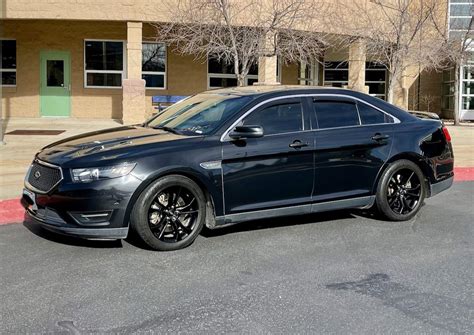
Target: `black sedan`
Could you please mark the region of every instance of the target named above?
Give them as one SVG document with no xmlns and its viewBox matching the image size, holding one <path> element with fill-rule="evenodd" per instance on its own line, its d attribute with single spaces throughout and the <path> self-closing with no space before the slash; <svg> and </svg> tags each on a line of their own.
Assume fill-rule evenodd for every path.
<svg viewBox="0 0 474 335">
<path fill-rule="evenodd" d="M 204 225 L 211 229 L 254 219 L 302 214 L 347 208 L 373 208 L 388 220 L 401 221 L 410 219 L 418 212 L 424 200 L 450 187 L 453 181 L 453 156 L 450 135 L 440 120 L 417 117 L 379 99 L 360 93 L 342 89 L 275 86 L 257 86 L 208 91 L 188 98 L 170 107 L 143 124 L 116 128 L 81 135 L 56 142 L 42 149 L 36 156 L 26 177 L 22 202 L 26 210 L 26 218 L 54 231 L 83 238 L 110 239 L 126 238 L 131 228 L 149 247 L 158 250 L 173 250 L 189 246 L 199 234 Z"/>
</svg>

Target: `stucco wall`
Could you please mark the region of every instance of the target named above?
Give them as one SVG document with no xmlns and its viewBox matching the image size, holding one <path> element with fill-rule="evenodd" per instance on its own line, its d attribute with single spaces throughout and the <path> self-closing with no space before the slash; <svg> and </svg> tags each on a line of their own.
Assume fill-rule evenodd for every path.
<svg viewBox="0 0 474 335">
<path fill-rule="evenodd" d="M 282 68 L 281 84 L 286 85 L 298 85 L 298 72 L 299 68 L 298 64 L 282 64 L 281 70 Z"/>
<path fill-rule="evenodd" d="M 4 117 L 38 117 L 40 113 L 39 85 L 40 81 L 40 51 L 45 49 L 69 51 L 71 55 L 71 117 L 110 118 L 120 119 L 122 115 L 122 89 L 84 88 L 84 39 L 111 39 L 126 40 L 126 22 L 45 21 L 20 21 L 3 21 L 2 38 L 13 38 L 17 40 L 17 86 L 13 88 L 3 88 L 2 104 Z M 167 90 L 146 90 L 147 100 L 147 109 L 151 110 L 151 95 L 188 95 L 202 91 L 207 88 L 207 67 L 205 62 L 199 61 L 194 61 L 193 57 L 173 54 L 172 48 L 168 48 L 167 63 Z M 147 37 L 153 36 L 147 31 Z"/>
<path fill-rule="evenodd" d="M 84 88 L 84 39 L 109 39 L 126 40 L 127 31 L 126 22 L 72 21 L 36 20 L 2 20 L 0 32 L 2 38 L 13 38 L 17 40 L 17 88 L 3 88 L 2 97 L 3 116 L 8 117 L 38 117 L 40 113 L 40 98 L 39 93 L 40 75 L 40 50 L 58 50 L 69 51 L 71 55 L 71 116 L 83 118 L 109 118 L 122 119 L 122 88 L 108 89 Z M 167 84 L 165 90 L 151 89 L 146 90 L 146 101 L 147 115 L 152 112 L 151 96 L 156 95 L 190 95 L 207 89 L 207 66 L 205 60 L 197 60 L 192 56 L 184 56 L 176 54 L 171 47 L 167 47 Z M 422 78 L 421 95 L 431 95 L 436 96 L 436 101 L 431 108 L 438 109 L 441 97 L 441 76 L 432 75 L 431 77 Z M 282 84 L 298 84 L 298 64 L 282 64 Z M 325 59 L 331 61 L 347 59 L 347 50 L 334 49 L 327 52 Z M 145 23 L 143 33 L 144 40 L 154 40 L 154 29 Z M 409 94 L 411 98 L 416 89 L 416 79 Z"/>
<path fill-rule="evenodd" d="M 40 50 L 54 50 L 69 51 L 71 56 L 71 117 L 110 118 L 121 118 L 122 89 L 98 89 L 84 88 L 84 39 L 126 39 L 126 27 L 124 23 L 75 22 L 56 21 L 4 21 L 3 37 L 17 39 L 17 83 L 16 88 L 4 88 L 2 101 L 4 116 L 36 117 L 40 116 L 40 98 L 39 94 L 40 80 Z"/>
<path fill-rule="evenodd" d="M 44 19 L 77 20 L 131 21 L 152 22 L 168 22 L 176 6 L 176 0 L 2 0 L 2 18 L 11 19 Z M 296 29 L 321 31 L 333 33 L 353 33 L 355 29 L 361 30 L 362 18 L 357 19 L 357 12 L 363 9 L 370 13 L 371 17 L 376 18 L 379 25 L 390 24 L 381 14 L 380 7 L 369 0 L 338 1 L 334 0 L 315 0 L 312 6 L 316 11 L 318 15 L 310 15 L 306 19 L 295 22 Z M 260 19 L 262 12 L 254 11 L 255 7 L 248 7 L 245 0 L 234 1 L 243 14 L 236 16 L 233 21 L 243 25 L 252 25 Z M 447 0 L 431 0 L 439 3 L 439 11 L 437 15 L 443 23 L 446 17 Z M 261 3 L 272 5 L 271 1 L 260 0 Z M 390 6 L 385 6 L 384 11 L 391 12 Z"/>
</svg>

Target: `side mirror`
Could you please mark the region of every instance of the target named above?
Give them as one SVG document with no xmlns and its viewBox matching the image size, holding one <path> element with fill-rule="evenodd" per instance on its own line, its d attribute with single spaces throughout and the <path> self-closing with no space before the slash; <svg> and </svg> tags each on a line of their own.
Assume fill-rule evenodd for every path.
<svg viewBox="0 0 474 335">
<path fill-rule="evenodd" d="M 238 126 L 234 128 L 234 130 L 229 133 L 229 137 L 233 139 L 234 140 L 239 140 L 249 138 L 258 138 L 263 137 L 264 134 L 263 129 L 261 126 L 253 125 L 245 125 L 241 126 Z"/>
</svg>

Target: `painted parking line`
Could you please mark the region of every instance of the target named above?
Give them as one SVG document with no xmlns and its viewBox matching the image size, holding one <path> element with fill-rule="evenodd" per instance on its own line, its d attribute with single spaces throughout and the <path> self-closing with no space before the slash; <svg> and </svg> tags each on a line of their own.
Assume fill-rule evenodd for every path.
<svg viewBox="0 0 474 335">
<path fill-rule="evenodd" d="M 15 223 L 19 223 L 23 222 L 24 214 L 24 209 L 20 203 L 20 199 L 10 199 L 8 200 L 0 200 L 0 225 L 3 225 Z M 474 181 L 474 167 L 460 167 L 455 169 L 455 176 L 454 180 L 457 182 L 468 181 Z"/>
</svg>

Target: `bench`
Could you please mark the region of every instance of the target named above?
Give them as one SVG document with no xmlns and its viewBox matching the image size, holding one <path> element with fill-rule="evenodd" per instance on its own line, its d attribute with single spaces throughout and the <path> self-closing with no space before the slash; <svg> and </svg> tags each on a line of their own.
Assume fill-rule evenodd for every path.
<svg viewBox="0 0 474 335">
<path fill-rule="evenodd" d="M 164 109 L 181 100 L 185 98 L 187 98 L 187 96 L 170 95 L 161 95 L 157 96 L 153 96 L 152 99 L 152 104 L 157 113 L 161 112 Z"/>
</svg>

